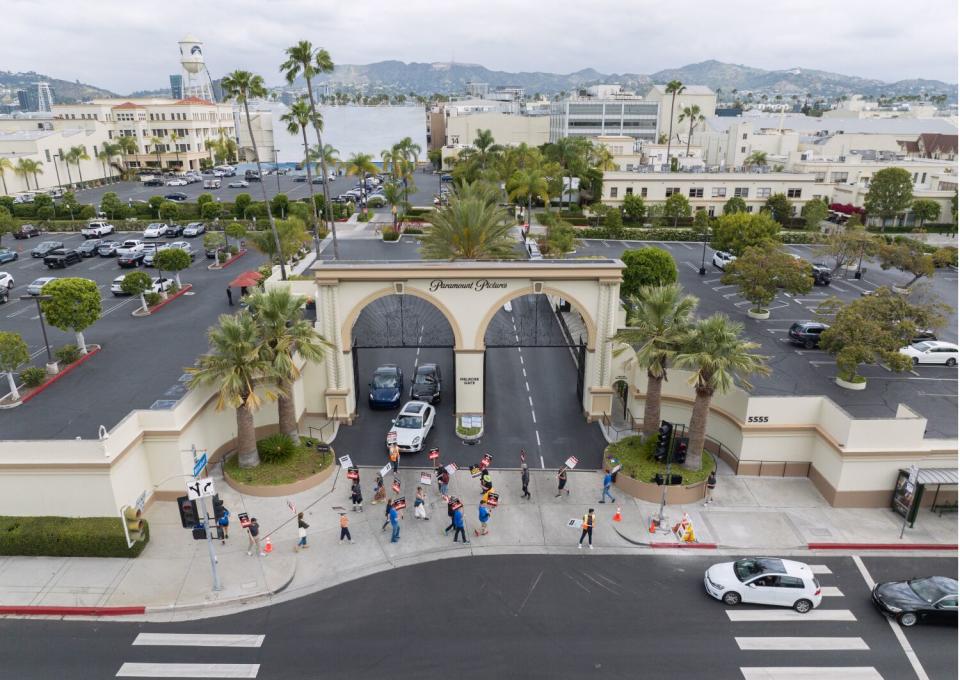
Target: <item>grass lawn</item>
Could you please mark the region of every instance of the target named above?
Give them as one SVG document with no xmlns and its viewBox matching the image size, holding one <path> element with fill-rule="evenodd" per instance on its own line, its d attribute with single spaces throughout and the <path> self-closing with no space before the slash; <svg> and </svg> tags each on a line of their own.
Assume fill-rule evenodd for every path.
<svg viewBox="0 0 960 680">
<path fill-rule="evenodd" d="M 262 463 L 258 466 L 253 468 L 241 469 L 238 464 L 238 456 L 233 456 L 228 459 L 224 467 L 225 473 L 232 479 L 244 484 L 265 486 L 287 484 L 295 482 L 315 474 L 330 466 L 335 458 L 332 449 L 323 455 L 310 446 L 300 445 L 295 450 L 292 456 L 285 462 L 273 464 L 269 463 Z"/>
<path fill-rule="evenodd" d="M 656 437 L 651 437 L 644 443 L 640 436 L 630 436 L 608 446 L 605 451 L 605 458 L 617 458 L 619 463 L 623 465 L 623 472 L 634 479 L 645 482 L 652 482 L 654 475 L 658 473 L 665 474 L 666 465 L 654 461 L 653 452 L 656 445 Z M 679 465 L 672 465 L 670 474 L 682 474 L 684 485 L 694 484 L 707 478 L 710 472 L 716 465 L 715 461 L 709 453 L 704 452 L 700 471 L 691 471 Z"/>
</svg>

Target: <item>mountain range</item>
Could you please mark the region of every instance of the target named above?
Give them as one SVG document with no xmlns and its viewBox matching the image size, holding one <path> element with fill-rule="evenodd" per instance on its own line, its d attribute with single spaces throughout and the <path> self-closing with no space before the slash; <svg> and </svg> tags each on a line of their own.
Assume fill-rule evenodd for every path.
<svg viewBox="0 0 960 680">
<path fill-rule="evenodd" d="M 108 90 L 76 81 L 71 81 L 54 78 L 34 72 L 19 73 L 6 71 L 0 71 L 0 86 L 10 88 L 12 94 L 18 89 L 24 89 L 35 88 L 36 83 L 42 81 L 48 82 L 53 92 L 55 103 L 71 103 L 99 97 L 109 97 L 118 96 Z M 15 94 L 12 99 L 16 101 Z"/>
</svg>

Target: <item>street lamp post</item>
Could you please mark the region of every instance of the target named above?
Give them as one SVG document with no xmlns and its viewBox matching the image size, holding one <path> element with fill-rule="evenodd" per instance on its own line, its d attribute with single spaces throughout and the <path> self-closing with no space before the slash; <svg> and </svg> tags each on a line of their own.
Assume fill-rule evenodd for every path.
<svg viewBox="0 0 960 680">
<path fill-rule="evenodd" d="M 279 154 L 280 149 L 273 149 L 276 159 L 275 163 L 275 167 L 277 180 L 277 189 L 278 195 L 281 191 L 280 184 L 280 170 L 278 156 L 275 154 Z"/>
<path fill-rule="evenodd" d="M 34 300 L 36 303 L 45 347 L 48 360 L 46 367 L 46 372 L 50 375 L 56 375 L 58 372 L 58 366 L 52 355 L 45 326 L 44 318 L 41 306 L 41 300 L 51 299 L 51 295 L 21 295 L 20 300 Z"/>
<path fill-rule="evenodd" d="M 707 242 L 707 238 L 709 230 L 709 227 L 705 225 L 704 227 L 701 266 L 698 272 L 700 276 L 704 276 L 706 274 L 705 259 Z"/>
</svg>

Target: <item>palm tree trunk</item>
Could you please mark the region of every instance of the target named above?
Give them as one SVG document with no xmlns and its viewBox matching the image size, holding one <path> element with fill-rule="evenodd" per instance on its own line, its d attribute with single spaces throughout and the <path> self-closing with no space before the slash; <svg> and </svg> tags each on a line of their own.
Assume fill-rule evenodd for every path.
<svg viewBox="0 0 960 680">
<path fill-rule="evenodd" d="M 676 92 L 672 96 L 671 105 L 668 137 L 667 148 L 667 162 L 669 168 L 670 162 L 670 155 L 672 140 L 672 131 L 674 120 L 674 109 L 676 96 Z"/>
<path fill-rule="evenodd" d="M 663 378 L 655 376 L 649 371 L 647 373 L 647 388 L 644 403 L 643 432 L 647 436 L 655 434 L 658 430 L 660 425 L 661 399 Z"/>
<path fill-rule="evenodd" d="M 279 431 L 284 434 L 287 434 L 295 438 L 299 436 L 292 385 L 289 381 L 278 381 L 278 392 L 277 399 L 278 409 Z"/>
<path fill-rule="evenodd" d="M 35 182 L 35 189 L 39 191 L 39 186 L 38 177 L 36 172 L 34 172 L 33 175 Z"/>
<path fill-rule="evenodd" d="M 65 163 L 68 174 L 68 182 L 71 186 L 72 184 L 72 174 L 69 167 L 70 163 L 68 162 L 66 163 Z"/>
<path fill-rule="evenodd" d="M 259 154 L 256 144 L 256 139 L 253 133 L 252 124 L 247 100 L 244 96 L 244 110 L 254 154 L 258 175 L 261 179 L 260 184 L 267 213 L 278 257 L 280 264 L 282 280 L 287 280 L 286 270 L 284 258 L 274 218 L 267 195 L 265 183 L 261 180 L 263 176 Z"/>
<path fill-rule="evenodd" d="M 256 439 L 253 413 L 244 403 L 236 408 L 237 430 L 237 451 L 239 468 L 250 468 L 258 466 L 260 462 L 259 456 L 256 446 Z"/>
<path fill-rule="evenodd" d="M 316 124 L 316 113 L 315 104 L 312 92 L 312 79 L 307 76 L 306 81 L 311 110 L 311 118 L 317 138 L 320 157 L 321 168 L 323 175 L 323 183 L 322 183 L 325 202 L 324 210 L 326 219 L 328 223 L 328 228 L 332 236 L 334 260 L 339 259 L 339 250 L 335 223 L 332 216 L 332 209 L 329 192 L 328 181 L 328 174 L 321 133 L 319 128 Z"/>
<path fill-rule="evenodd" d="M 686 151 L 686 157 L 690 157 L 690 148 L 692 137 L 693 129 L 694 127 L 693 120 L 691 119 L 689 131 L 687 144 Z"/>
<path fill-rule="evenodd" d="M 320 241 L 319 236 L 319 218 L 315 200 L 312 182 L 312 175 L 310 167 L 309 148 L 306 127 L 301 128 L 303 138 L 305 157 L 304 159 L 311 204 L 314 218 L 314 229 L 316 254 L 318 258 L 320 257 L 319 246 Z"/>
<path fill-rule="evenodd" d="M 79 180 L 81 188 L 82 188 L 83 184 L 82 174 L 81 163 L 79 159 L 77 160 L 78 170 Z"/>
<path fill-rule="evenodd" d="M 5 178 L 5 173 L 0 173 L 0 180 L 2 180 L 3 189 L 4 191 L 4 195 L 8 195 L 9 194 L 6 183 Z"/>
<path fill-rule="evenodd" d="M 691 414 L 689 433 L 688 453 L 683 467 L 690 470 L 701 470 L 703 447 L 705 440 L 705 432 L 713 390 L 698 387 Z"/>
</svg>

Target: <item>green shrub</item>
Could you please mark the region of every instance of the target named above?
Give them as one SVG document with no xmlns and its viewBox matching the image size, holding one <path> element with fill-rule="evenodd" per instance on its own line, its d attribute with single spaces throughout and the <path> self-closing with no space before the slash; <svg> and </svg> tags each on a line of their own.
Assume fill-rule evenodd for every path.
<svg viewBox="0 0 960 680">
<path fill-rule="evenodd" d="M 148 307 L 151 307 L 158 304 L 162 301 L 162 297 L 160 293 L 154 292 L 148 292 L 144 294 L 144 298 L 146 302 Z"/>
<path fill-rule="evenodd" d="M 608 446 L 605 452 L 604 461 L 606 465 L 609 459 L 614 458 L 623 466 L 622 471 L 628 476 L 643 482 L 653 482 L 656 474 L 665 472 L 665 464 L 656 462 L 653 454 L 656 447 L 656 437 L 648 437 L 645 441 L 639 436 L 628 436 Z M 712 455 L 704 450 L 700 471 L 689 470 L 677 464 L 672 465 L 671 474 L 682 474 L 683 484 L 692 484 L 704 480 L 715 467 L 716 463 Z"/>
<path fill-rule="evenodd" d="M 121 518 L 117 517 L 70 518 L 66 517 L 22 517 L 0 516 L 0 555 L 25 556 L 136 557 L 142 552 L 149 540 L 149 525 L 144 521 L 144 540 L 136 542 L 132 548 L 128 548 Z"/>
<path fill-rule="evenodd" d="M 54 353 L 58 361 L 63 364 L 70 364 L 78 360 L 81 356 L 80 350 L 76 345 L 68 344 L 57 349 Z"/>
<path fill-rule="evenodd" d="M 382 232 L 382 240 L 390 242 L 399 240 L 400 234 L 392 227 L 385 227 Z"/>
<path fill-rule="evenodd" d="M 217 253 L 217 259 L 220 264 L 225 263 L 230 257 L 229 253 L 224 250 L 219 250 Z"/>
<path fill-rule="evenodd" d="M 294 454 L 297 448 L 297 444 L 288 434 L 278 433 L 257 441 L 257 449 L 262 463 L 273 464 L 281 463 L 290 459 Z"/>
<path fill-rule="evenodd" d="M 368 211 L 364 213 L 362 212 L 358 215 L 357 222 L 368 222 L 373 218 L 373 213 Z"/>
<path fill-rule="evenodd" d="M 404 234 L 415 235 L 423 235 L 423 230 L 419 227 L 404 227 Z"/>
<path fill-rule="evenodd" d="M 47 379 L 47 373 L 43 368 L 37 367 L 28 367 L 20 372 L 20 378 L 28 388 L 33 388 L 42 384 Z"/>
</svg>

